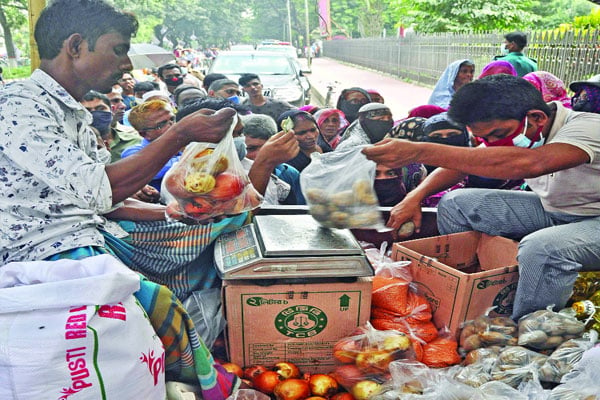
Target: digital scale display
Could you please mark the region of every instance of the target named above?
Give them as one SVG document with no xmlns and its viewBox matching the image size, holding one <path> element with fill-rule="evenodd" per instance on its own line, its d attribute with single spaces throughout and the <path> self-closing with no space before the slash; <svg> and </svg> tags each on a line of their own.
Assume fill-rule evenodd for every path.
<svg viewBox="0 0 600 400">
<path fill-rule="evenodd" d="M 222 247 L 221 251 L 223 268 L 225 271 L 230 270 L 241 264 L 244 264 L 257 259 L 260 258 L 260 254 L 258 244 L 251 225 L 247 225 L 238 230 L 222 235 L 223 240 L 219 241 L 218 244 Z"/>
<path fill-rule="evenodd" d="M 342 277 L 373 276 L 373 271 L 357 241 L 348 230 L 322 228 L 308 215 L 260 215 L 255 217 L 254 223 L 246 225 L 235 231 L 221 235 L 217 240 L 215 247 L 215 262 L 221 279 L 250 279 L 302 277 Z"/>
</svg>

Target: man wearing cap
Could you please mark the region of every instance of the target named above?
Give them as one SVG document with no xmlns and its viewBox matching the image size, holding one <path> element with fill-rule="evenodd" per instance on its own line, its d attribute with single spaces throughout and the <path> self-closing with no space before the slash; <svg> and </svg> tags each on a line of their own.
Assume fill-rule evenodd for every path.
<svg viewBox="0 0 600 400">
<path fill-rule="evenodd" d="M 254 114 L 265 114 L 271 116 L 276 121 L 280 115 L 287 111 L 296 109 L 298 108 L 282 100 L 275 99 L 270 97 L 265 97 L 263 92 L 264 88 L 258 75 L 252 73 L 248 73 L 241 76 L 238 81 L 240 85 L 248 96 L 243 102 L 243 104 L 248 105 Z"/>
<path fill-rule="evenodd" d="M 580 81 L 572 82 L 569 87 L 575 93 L 571 100 L 572 108 L 575 111 L 580 111 L 596 113 L 600 114 L 600 74 L 598 74 L 585 81 Z"/>
<path fill-rule="evenodd" d="M 336 150 L 345 149 L 359 145 L 370 144 L 374 144 L 383 139 L 393 126 L 393 119 L 391 111 L 387 106 L 381 103 L 369 103 L 362 106 L 358 111 L 358 117 L 346 130 Z"/>
</svg>

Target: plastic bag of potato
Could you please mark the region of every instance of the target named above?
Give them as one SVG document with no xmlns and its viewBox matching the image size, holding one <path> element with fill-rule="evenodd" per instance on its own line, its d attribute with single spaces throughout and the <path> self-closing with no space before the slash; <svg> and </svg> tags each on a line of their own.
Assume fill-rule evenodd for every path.
<svg viewBox="0 0 600 400">
<path fill-rule="evenodd" d="M 539 310 L 521 317 L 518 323 L 518 345 L 528 347 L 539 350 L 554 349 L 566 341 L 572 339 L 580 337 L 583 333 L 585 328 L 585 323 L 577 320 L 575 317 L 568 315 L 552 311 L 552 305 L 545 310 Z"/>
<path fill-rule="evenodd" d="M 374 190 L 374 181 L 376 164 L 372 161 L 368 160 L 361 151 L 364 146 L 357 146 L 347 150 L 324 153 L 311 153 L 311 163 L 301 172 L 300 181 L 303 194 L 309 207 L 309 212 L 316 221 L 321 225 L 328 228 L 352 228 L 386 230 L 382 215 L 378 209 L 379 203 L 377 196 Z"/>
</svg>

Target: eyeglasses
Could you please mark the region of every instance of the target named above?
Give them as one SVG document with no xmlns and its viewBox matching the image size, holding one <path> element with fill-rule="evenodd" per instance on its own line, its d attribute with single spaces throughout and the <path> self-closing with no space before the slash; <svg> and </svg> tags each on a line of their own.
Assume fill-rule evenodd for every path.
<svg viewBox="0 0 600 400">
<path fill-rule="evenodd" d="M 151 131 L 160 130 L 164 128 L 168 125 L 174 124 L 175 119 L 174 115 L 167 120 L 163 121 L 159 123 L 153 127 L 147 128 L 140 130 L 139 131 L 140 134 Z"/>
</svg>

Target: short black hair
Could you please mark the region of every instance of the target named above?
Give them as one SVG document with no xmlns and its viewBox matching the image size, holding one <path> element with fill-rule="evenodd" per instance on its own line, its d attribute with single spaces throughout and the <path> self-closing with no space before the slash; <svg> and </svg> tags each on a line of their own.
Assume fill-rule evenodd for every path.
<svg viewBox="0 0 600 400">
<path fill-rule="evenodd" d="M 186 116 L 201 109 L 210 109 L 216 111 L 225 108 L 232 108 L 236 110 L 238 114 L 244 115 L 249 113 L 250 109 L 247 106 L 235 103 L 227 99 L 208 97 L 210 98 L 199 99 L 192 102 L 186 102 L 178 111 L 176 115 L 176 121 L 179 121 Z"/>
<path fill-rule="evenodd" d="M 541 93 L 530 83 L 522 78 L 504 74 L 494 74 L 474 81 L 463 86 L 453 95 L 447 115 L 453 120 L 464 125 L 469 125 L 476 122 L 484 122 L 496 119 L 503 120 L 513 119 L 518 120 L 523 119 L 528 111 L 535 109 L 541 110 L 549 116 L 551 111 L 548 105 L 544 100 Z"/>
<path fill-rule="evenodd" d="M 163 71 L 177 68 L 180 72 L 181 73 L 182 72 L 181 68 L 182 67 L 177 64 L 173 63 L 168 63 L 159 67 L 157 73 L 158 75 L 162 80 L 163 76 Z"/>
<path fill-rule="evenodd" d="M 146 92 L 154 90 L 158 90 L 160 89 L 159 85 L 155 82 L 149 81 L 141 81 L 143 82 L 138 82 L 134 85 L 133 90 L 134 94 L 136 92 Z"/>
<path fill-rule="evenodd" d="M 139 25 L 136 17 L 132 14 L 118 10 L 103 0 L 55 0 L 42 10 L 35 26 L 34 35 L 36 41 L 40 59 L 53 59 L 59 55 L 65 41 L 71 34 L 78 33 L 88 42 L 89 50 L 94 51 L 96 42 L 99 37 L 110 32 L 117 32 L 128 39 L 136 35 Z"/>
<path fill-rule="evenodd" d="M 239 79 L 238 82 L 242 87 L 252 80 L 256 79 L 260 81 L 260 79 L 258 75 L 253 73 L 244 73 L 246 74 L 242 74 Z"/>
<path fill-rule="evenodd" d="M 102 100 L 105 104 L 109 106 L 109 108 L 111 107 L 111 103 L 109 98 L 107 95 L 94 90 L 90 90 L 82 97 L 82 101 L 92 101 L 98 99 Z"/>
<path fill-rule="evenodd" d="M 219 73 L 210 73 L 206 75 L 205 76 L 203 80 L 203 87 L 205 90 L 209 90 L 208 89 L 212 83 L 216 80 L 223 79 L 227 78 L 227 76 L 223 74 Z"/>
<path fill-rule="evenodd" d="M 200 94 L 199 98 L 205 98 L 206 94 L 203 89 L 191 84 L 182 84 L 178 86 L 177 86 L 175 90 L 173 92 L 173 96 L 175 103 L 179 107 L 183 105 L 184 104 L 180 104 L 179 100 L 179 96 L 184 92 L 191 90 L 195 90 L 199 92 Z"/>
<path fill-rule="evenodd" d="M 524 32 L 516 31 L 504 35 L 504 37 L 508 42 L 512 42 L 516 43 L 519 48 L 522 49 L 527 46 L 527 36 Z"/>
</svg>

